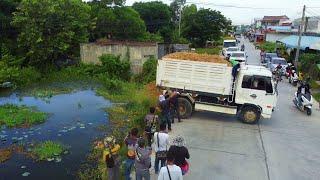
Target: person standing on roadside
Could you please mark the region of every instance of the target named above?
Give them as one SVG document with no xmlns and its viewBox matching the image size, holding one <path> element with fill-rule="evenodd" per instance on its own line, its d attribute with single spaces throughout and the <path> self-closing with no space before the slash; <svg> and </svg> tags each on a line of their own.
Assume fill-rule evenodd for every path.
<svg viewBox="0 0 320 180">
<path fill-rule="evenodd" d="M 103 157 L 106 163 L 107 169 L 107 175 L 109 180 L 118 180 L 120 177 L 120 158 L 118 153 L 120 149 L 120 145 L 118 143 L 117 145 L 115 139 L 112 135 L 111 137 L 106 137 L 104 140 L 105 149 L 103 153 Z"/>
<path fill-rule="evenodd" d="M 165 165 L 167 149 L 167 146 L 169 146 L 169 136 L 166 131 L 166 125 L 164 124 L 160 124 L 160 131 L 155 133 L 154 134 L 154 144 L 155 142 L 154 148 L 155 154 L 156 152 L 155 159 L 155 163 L 154 167 L 155 169 L 155 173 L 158 174 L 159 172 L 159 164 L 160 162 L 160 167 L 162 167 Z"/>
<path fill-rule="evenodd" d="M 158 178 L 158 180 L 183 180 L 182 172 L 180 167 L 174 164 L 174 157 L 172 153 L 168 152 L 167 155 L 167 165 L 161 168 Z"/>
<path fill-rule="evenodd" d="M 146 180 L 150 180 L 150 174 L 149 169 L 151 166 L 151 158 L 150 156 L 152 152 L 150 148 L 145 148 L 145 141 L 143 138 L 139 138 L 138 142 L 138 146 L 136 150 L 136 157 L 135 161 L 136 173 L 136 180 L 142 180 L 142 179 Z"/>
<path fill-rule="evenodd" d="M 161 115 L 160 113 L 161 117 L 160 115 L 161 123 L 159 124 L 165 124 L 168 128 L 169 131 L 171 131 L 171 126 L 170 109 L 169 99 L 167 96 L 167 99 L 164 95 L 160 95 L 159 98 L 159 105 L 161 109 Z"/>
<path fill-rule="evenodd" d="M 131 180 L 130 176 L 132 167 L 134 165 L 135 159 L 135 151 L 137 146 L 138 134 L 138 130 L 137 128 L 133 128 L 127 136 L 124 141 L 124 142 L 128 149 L 127 156 L 127 158 L 125 162 L 125 180 Z"/>
<path fill-rule="evenodd" d="M 185 146 L 185 141 L 183 137 L 182 136 L 178 136 L 173 139 L 173 145 L 169 148 L 169 152 L 173 154 L 174 158 L 174 164 L 180 167 L 182 171 L 182 175 L 185 175 L 189 170 L 189 163 L 185 160 L 190 158 L 190 156 L 188 150 Z"/>
<path fill-rule="evenodd" d="M 179 110 L 179 106 L 178 101 L 179 92 L 176 92 L 176 95 L 175 95 L 169 100 L 170 104 L 171 114 L 170 112 L 171 118 L 171 122 L 174 123 L 175 114 L 177 116 L 178 122 L 181 122 L 180 114 Z"/>
<path fill-rule="evenodd" d="M 145 125 L 145 133 L 147 137 L 148 142 L 148 146 L 151 147 L 153 134 L 156 132 L 156 126 L 157 128 L 156 124 L 158 123 L 158 117 L 155 113 L 155 109 L 156 110 L 154 107 L 150 107 L 149 112 L 150 113 L 146 115 L 144 119 Z"/>
</svg>

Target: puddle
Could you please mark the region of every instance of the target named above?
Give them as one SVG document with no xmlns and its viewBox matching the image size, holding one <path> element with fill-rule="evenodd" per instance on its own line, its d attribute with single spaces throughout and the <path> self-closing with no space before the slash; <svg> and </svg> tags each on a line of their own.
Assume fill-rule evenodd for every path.
<svg viewBox="0 0 320 180">
<path fill-rule="evenodd" d="M 0 105 L 8 103 L 20 105 L 35 106 L 41 111 L 51 114 L 45 123 L 28 128 L 11 129 L 3 128 L 0 129 L 0 148 L 4 148 L 16 143 L 31 144 L 47 140 L 57 141 L 67 146 L 69 150 L 61 157 L 55 159 L 51 162 L 45 161 L 37 162 L 22 155 L 16 154 L 9 160 L 0 164 L 0 170 L 1 178 L 8 179 L 21 179 L 24 175 L 23 179 L 40 179 L 44 177 L 50 177 L 56 179 L 74 179 L 81 162 L 84 162 L 93 141 L 98 138 L 103 136 L 103 132 L 97 130 L 96 128 L 109 122 L 106 118 L 104 108 L 112 104 L 102 97 L 96 96 L 95 92 L 91 90 L 85 90 L 76 92 L 65 94 L 53 96 L 49 101 L 31 97 L 19 97 L 15 94 L 5 97 L 0 97 Z"/>
</svg>

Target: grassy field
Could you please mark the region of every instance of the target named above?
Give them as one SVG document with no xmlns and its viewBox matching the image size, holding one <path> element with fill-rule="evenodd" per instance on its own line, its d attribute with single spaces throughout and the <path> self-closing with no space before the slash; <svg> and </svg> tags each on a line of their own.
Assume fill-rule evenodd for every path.
<svg viewBox="0 0 320 180">
<path fill-rule="evenodd" d="M 39 124 L 44 122 L 47 118 L 47 114 L 42 112 L 37 111 L 34 107 L 20 106 L 9 104 L 4 105 L 0 106 L 0 126 L 4 125 L 10 128 L 17 127 L 28 127 L 35 124 Z"/>
</svg>

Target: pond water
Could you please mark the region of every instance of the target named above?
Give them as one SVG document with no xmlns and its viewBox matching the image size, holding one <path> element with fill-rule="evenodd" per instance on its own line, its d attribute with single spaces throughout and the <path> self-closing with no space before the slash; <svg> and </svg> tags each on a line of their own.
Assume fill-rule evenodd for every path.
<svg viewBox="0 0 320 180">
<path fill-rule="evenodd" d="M 45 100 L 33 97 L 19 97 L 15 94 L 5 97 L 0 97 L 0 105 L 8 103 L 22 105 L 35 106 L 41 111 L 49 113 L 49 117 L 45 123 L 27 128 L 16 128 L 10 129 L 4 128 L 0 129 L 0 148 L 7 147 L 14 143 L 24 143 L 22 144 L 35 143 L 47 140 L 60 142 L 68 147 L 69 154 L 62 155 L 62 162 L 51 162 L 45 161 L 37 162 L 22 155 L 16 154 L 9 160 L 0 164 L 0 179 L 42 179 L 46 177 L 50 179 L 74 179 L 76 172 L 82 162 L 84 162 L 94 140 L 104 135 L 102 131 L 97 130 L 97 127 L 108 123 L 107 115 L 103 109 L 110 106 L 110 102 L 99 96 L 92 90 L 84 90 L 73 93 L 57 95 L 49 99 Z M 24 172 L 28 172 L 31 174 L 27 177 L 21 177 Z"/>
</svg>

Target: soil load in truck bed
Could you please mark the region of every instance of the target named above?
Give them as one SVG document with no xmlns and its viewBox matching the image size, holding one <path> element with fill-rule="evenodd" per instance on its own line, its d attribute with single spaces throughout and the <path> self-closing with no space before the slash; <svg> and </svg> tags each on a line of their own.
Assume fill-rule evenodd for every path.
<svg viewBox="0 0 320 180">
<path fill-rule="evenodd" d="M 228 64 L 226 65 L 231 66 L 231 64 L 222 57 L 218 55 L 201 54 L 185 52 L 178 52 L 170 54 L 169 54 L 163 57 L 163 60 L 185 60 L 192 61 L 209 62 L 223 64 Z"/>
<path fill-rule="evenodd" d="M 158 61 L 157 70 L 157 75 L 156 82 L 157 86 L 166 89 L 170 88 L 175 89 L 180 89 L 195 92 L 217 95 L 230 95 L 231 91 L 232 83 L 232 68 L 229 63 L 225 60 L 218 56 L 207 55 L 192 53 L 175 53 L 167 55 Z"/>
</svg>

